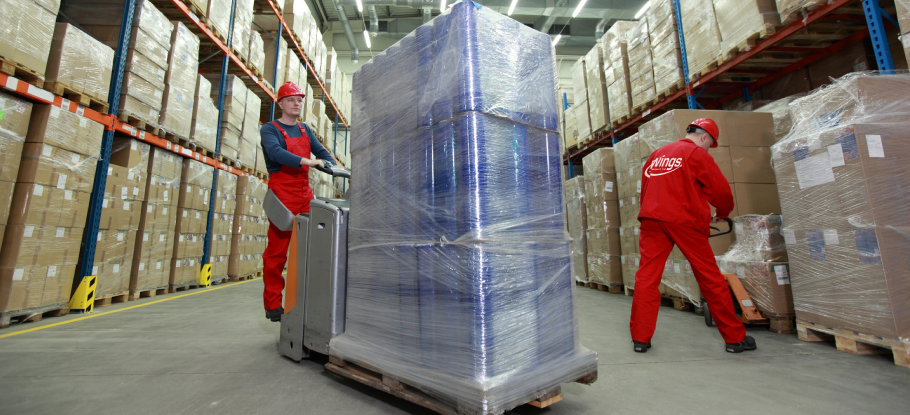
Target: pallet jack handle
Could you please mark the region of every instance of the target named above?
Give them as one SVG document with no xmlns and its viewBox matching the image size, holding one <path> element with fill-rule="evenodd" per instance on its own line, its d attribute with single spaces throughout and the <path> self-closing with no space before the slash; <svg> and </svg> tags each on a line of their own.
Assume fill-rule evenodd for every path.
<svg viewBox="0 0 910 415">
<path fill-rule="evenodd" d="M 725 220 L 728 226 L 728 230 L 725 232 L 718 233 L 709 235 L 709 238 L 714 237 L 730 234 L 733 230 L 733 223 L 731 219 L 727 218 L 723 219 Z M 710 229 L 714 230 L 719 232 L 721 230 L 718 228 L 710 225 Z"/>
</svg>

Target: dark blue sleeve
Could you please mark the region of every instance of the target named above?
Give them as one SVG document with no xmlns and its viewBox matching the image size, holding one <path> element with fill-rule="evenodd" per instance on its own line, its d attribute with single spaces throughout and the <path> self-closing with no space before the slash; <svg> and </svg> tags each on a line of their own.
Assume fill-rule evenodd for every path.
<svg viewBox="0 0 910 415">
<path fill-rule="evenodd" d="M 302 158 L 289 152 L 280 143 L 284 140 L 275 126 L 270 123 L 262 125 L 260 132 L 261 138 L 261 145 L 265 153 L 271 161 L 290 167 L 300 169 L 300 163 Z"/>
<path fill-rule="evenodd" d="M 315 158 L 322 160 L 327 163 L 331 166 L 335 165 L 334 157 L 328 152 L 316 138 L 310 129 L 308 125 L 302 124 L 303 125 L 310 142 L 311 153 L 317 157 Z"/>
</svg>

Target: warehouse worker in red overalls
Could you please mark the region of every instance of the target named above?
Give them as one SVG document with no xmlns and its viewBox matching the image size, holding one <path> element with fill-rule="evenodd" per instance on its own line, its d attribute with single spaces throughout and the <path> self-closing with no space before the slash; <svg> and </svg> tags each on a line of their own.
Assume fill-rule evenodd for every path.
<svg viewBox="0 0 910 415">
<path fill-rule="evenodd" d="M 268 186 L 283 204 L 295 215 L 309 211 L 309 204 L 313 197 L 313 193 L 308 181 L 309 168 L 315 166 L 334 166 L 332 155 L 320 144 L 311 130 L 306 124 L 297 122 L 297 118 L 302 111 L 305 94 L 295 83 L 287 82 L 279 88 L 277 102 L 282 112 L 281 118 L 263 125 L 260 131 L 263 154 L 269 175 Z M 282 273 L 286 263 L 292 231 L 281 231 L 270 222 L 268 233 L 268 244 L 263 254 L 264 265 L 263 280 L 265 286 L 263 296 L 267 319 L 278 322 L 284 312 L 282 305 L 282 293 L 285 283 Z M 315 155 L 318 160 L 310 160 L 311 153 Z"/>
<path fill-rule="evenodd" d="M 698 119 L 687 127 L 687 137 L 654 151 L 645 164 L 642 177 L 640 221 L 640 267 L 636 275 L 630 325 L 634 351 L 644 353 L 650 348 L 660 306 L 659 286 L 666 262 L 674 245 L 678 246 L 691 265 L 700 288 L 725 343 L 727 352 L 736 353 L 757 349 L 754 339 L 746 334 L 744 326 L 735 315 L 729 288 L 717 265 L 709 242 L 710 222 L 722 222 L 734 208 L 734 202 L 729 184 L 707 150 L 718 146 L 719 130 L 715 122 L 709 119 Z M 711 217 L 709 203 L 716 207 L 716 216 Z"/>
</svg>

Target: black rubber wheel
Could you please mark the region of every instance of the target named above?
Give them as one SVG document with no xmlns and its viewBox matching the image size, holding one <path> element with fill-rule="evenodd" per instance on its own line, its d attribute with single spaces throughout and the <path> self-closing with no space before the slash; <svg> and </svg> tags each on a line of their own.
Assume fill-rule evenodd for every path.
<svg viewBox="0 0 910 415">
<path fill-rule="evenodd" d="M 704 316 L 705 324 L 709 327 L 714 327 L 715 325 L 706 301 L 702 298 L 701 301 L 701 305 Z"/>
</svg>

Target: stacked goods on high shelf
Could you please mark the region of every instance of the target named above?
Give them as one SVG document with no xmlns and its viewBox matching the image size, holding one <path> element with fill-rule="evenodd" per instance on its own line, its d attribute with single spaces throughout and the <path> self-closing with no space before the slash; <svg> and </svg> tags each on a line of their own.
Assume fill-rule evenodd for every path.
<svg viewBox="0 0 910 415">
<path fill-rule="evenodd" d="M 181 22 L 175 22 L 168 61 L 168 71 L 166 77 L 166 86 L 163 99 L 164 104 L 159 117 L 159 125 L 169 133 L 184 140 L 188 140 L 193 126 L 193 117 L 194 99 L 197 83 L 199 47 L 199 38 L 195 35 Z"/>
<path fill-rule="evenodd" d="M 611 124 L 617 123 L 630 117 L 632 109 L 631 98 L 631 80 L 629 74 L 628 33 L 633 29 L 636 23 L 628 21 L 617 21 L 604 35 L 602 43 L 604 50 L 604 62 L 605 82 L 607 86 L 608 105 Z"/>
<path fill-rule="evenodd" d="M 150 145 L 127 138 L 119 138 L 112 144 L 112 153 L 107 173 L 92 274 L 98 277 L 95 293 L 95 298 L 99 299 L 127 294 L 130 287 L 133 266 L 136 240 L 139 233 L 148 176 Z"/>
<path fill-rule="evenodd" d="M 794 124 L 789 136 L 771 147 L 784 219 L 783 233 L 790 263 L 792 290 L 800 339 L 807 338 L 817 331 L 838 335 L 839 349 L 843 340 L 857 340 L 892 348 L 896 363 L 907 367 L 910 349 L 910 303 L 907 299 L 910 283 L 907 276 L 910 242 L 906 235 L 909 202 L 906 190 L 908 155 L 907 142 L 910 114 L 906 91 L 910 90 L 910 76 L 903 74 L 881 76 L 858 73 L 848 75 L 806 97 L 793 101 L 790 106 Z"/>
<path fill-rule="evenodd" d="M 226 41 L 229 33 L 230 17 L 231 9 L 230 5 L 232 0 L 208 0 L 208 3 L 206 17 L 210 26 L 218 37 L 223 41 Z"/>
<path fill-rule="evenodd" d="M 789 103 L 805 94 L 798 94 L 775 101 L 756 107 L 752 105 L 755 101 L 747 102 L 740 110 L 769 113 L 772 114 L 775 128 L 775 142 L 779 141 L 785 137 L 790 132 L 792 125 L 792 120 L 789 109 Z"/>
<path fill-rule="evenodd" d="M 776 29 L 781 23 L 780 17 L 774 0 L 713 0 L 714 11 L 717 17 L 717 24 L 721 39 L 721 52 L 725 54 L 734 54 L 748 49 L 759 39 L 774 33 Z"/>
<path fill-rule="evenodd" d="M 616 174 L 613 149 L 601 148 L 584 157 L 583 164 L 585 182 L 586 236 L 588 278 L 590 282 L 606 286 L 613 292 L 617 292 L 623 285 L 621 264 L 620 227 L 620 210 L 618 200 L 619 193 L 616 185 Z"/>
<path fill-rule="evenodd" d="M 655 87 L 657 94 L 669 95 L 685 86 L 677 26 L 675 16 L 673 0 L 658 0 L 653 3 L 647 17 L 648 22 Z"/>
<path fill-rule="evenodd" d="M 334 182 L 332 177 L 312 167 L 308 169 L 309 184 L 312 189 L 314 197 L 326 197 L 333 198 L 335 197 Z M 311 154 L 310 160 L 317 160 L 316 156 Z"/>
<path fill-rule="evenodd" d="M 67 93 L 75 93 L 92 98 L 106 106 L 108 101 L 114 50 L 98 41 L 69 23 L 57 23 L 52 44 L 46 72 L 45 87 L 55 93 L 62 95 L 65 87 Z M 84 105 L 87 100 L 80 102 Z"/>
<path fill-rule="evenodd" d="M 255 143 L 256 145 L 255 153 L 256 159 L 254 169 L 255 171 L 266 175 L 268 174 L 267 167 L 265 162 L 264 151 L 261 146 L 261 139 Z"/>
<path fill-rule="evenodd" d="M 275 60 L 276 48 L 270 47 L 265 51 L 264 64 L 264 76 L 267 81 L 271 83 L 274 79 L 276 91 L 286 82 L 289 81 L 296 82 L 291 79 L 287 79 L 287 75 L 288 55 L 295 54 L 286 47 L 280 47 L 277 65 L 277 73 L 276 70 L 276 64 Z"/>
<path fill-rule="evenodd" d="M 594 48 L 585 56 L 585 80 L 589 113 L 589 118 L 592 133 L 598 132 L 606 127 L 609 121 L 609 112 L 601 45 L 595 44 Z"/>
<path fill-rule="evenodd" d="M 721 54 L 721 38 L 711 0 L 682 0 L 680 3 L 682 23 L 686 46 L 686 50 L 690 81 L 698 79 L 702 73 L 715 67 Z"/>
<path fill-rule="evenodd" d="M 190 139 L 196 146 L 209 151 L 212 154 L 214 154 L 217 141 L 218 117 L 218 111 L 211 96 L 212 87 L 211 82 L 200 74 L 196 74 L 196 82 L 195 93 L 193 101 L 192 122 L 192 127 L 190 133 Z"/>
<path fill-rule="evenodd" d="M 264 42 L 259 32 L 257 31 L 251 31 L 249 48 L 247 60 L 251 69 L 254 73 L 258 72 L 262 76 L 263 80 L 271 84 L 271 77 L 264 74 L 263 70 L 265 67 L 265 57 Z"/>
<path fill-rule="evenodd" d="M 262 254 L 265 248 L 269 223 L 262 208 L 262 204 L 268 187 L 259 179 L 253 176 L 242 176 L 237 179 L 237 189 L 236 206 L 234 214 L 228 274 L 232 280 L 251 276 L 262 270 Z"/>
<path fill-rule="evenodd" d="M 580 144 L 590 138 L 592 132 L 591 125 L 589 107 L 587 96 L 587 84 L 585 62 L 585 58 L 581 56 L 572 67 L 572 82 L 575 101 L 572 107 L 574 113 L 577 132 L 577 144 Z"/>
<path fill-rule="evenodd" d="M 148 0 L 137 0 L 132 29 L 127 54 L 127 64 L 121 91 L 119 115 L 123 121 L 133 118 L 157 128 L 162 105 L 171 40 L 174 27 L 160 11 Z M 89 4 L 74 2 L 63 3 L 62 11 L 91 35 L 115 50 L 119 42 L 120 24 L 122 18 L 123 2 L 116 0 L 97 0 Z"/>
<path fill-rule="evenodd" d="M 315 118 L 312 114 L 313 106 L 315 99 L 313 96 L 313 90 L 310 85 L 305 83 L 304 77 L 306 73 L 305 70 L 301 69 L 304 72 L 301 72 L 301 79 L 304 83 L 298 84 L 302 90 L 306 90 L 306 95 L 304 98 L 304 105 L 299 116 L 297 121 L 310 123 Z"/>
<path fill-rule="evenodd" d="M 202 15 L 197 14 L 197 17 L 205 17 L 206 15 L 209 3 L 210 0 L 184 0 L 184 3 L 188 6 L 194 6 Z M 189 7 L 191 11 L 195 12 L 193 7 Z"/>
<path fill-rule="evenodd" d="M 286 63 L 284 66 L 282 71 L 286 82 L 292 82 L 301 87 L 306 84 L 305 72 L 303 75 L 303 82 L 301 82 L 301 72 L 302 68 L 300 61 L 296 53 L 289 49 L 287 54 Z M 271 81 L 271 73 L 267 73 L 265 77 Z M 276 88 L 281 86 L 276 84 Z"/>
<path fill-rule="evenodd" d="M 77 263 L 81 252 L 81 244 L 104 128 L 101 124 L 89 121 L 80 116 L 50 105 L 33 105 L 9 96 L 3 96 L 4 115 L 0 122 L 0 134 L 7 139 L 6 149 L 10 154 L 3 153 L 3 184 L 12 178 L 16 181 L 12 195 L 0 258 L 0 312 L 47 308 L 67 308 Z M 12 157 L 21 144 L 24 137 L 17 177 Z"/>
<path fill-rule="evenodd" d="M 782 222 L 780 215 L 747 215 L 733 218 L 736 241 L 724 255 L 718 258 L 718 264 L 722 272 L 735 273 L 747 291 L 752 301 L 764 317 L 771 319 L 771 329 L 779 333 L 791 333 L 795 330 L 790 321 L 795 315 L 789 276 L 787 250 L 781 230 Z"/>
<path fill-rule="evenodd" d="M 212 266 L 212 282 L 228 280 L 229 276 L 228 271 L 229 257 L 231 253 L 231 248 L 234 214 L 236 208 L 238 176 L 224 172 L 218 172 L 218 179 L 211 235 L 210 262 Z"/>
<path fill-rule="evenodd" d="M 148 178 L 145 184 L 145 199 L 141 205 L 141 212 L 138 232 L 134 250 L 131 274 L 130 291 L 132 299 L 141 297 L 143 292 L 167 289 L 169 284 L 175 242 L 179 235 L 175 231 L 175 224 L 177 216 L 177 208 L 184 162 L 182 157 L 164 149 L 152 146 L 148 158 Z M 135 154 L 130 146 L 129 153 Z"/>
<path fill-rule="evenodd" d="M 631 96 L 633 108 L 645 106 L 653 100 L 656 96 L 653 67 L 653 61 L 651 53 L 651 44 L 649 36 L 649 28 L 647 19 L 642 19 L 630 30 L 628 42 L 629 68 L 629 72 L 631 88 Z"/>
<path fill-rule="evenodd" d="M 231 47 L 238 56 L 246 60 L 249 55 L 248 47 L 249 48 L 253 18 L 254 0 L 233 0 L 235 4 L 233 18 L 233 33 L 231 41 Z M 231 2 L 229 0 L 225 5 L 230 9 Z"/>
<path fill-rule="evenodd" d="M 203 254 L 204 241 L 210 205 L 209 201 L 212 188 L 214 171 L 213 167 L 195 160 L 187 158 L 183 160 L 183 168 L 178 199 L 175 233 L 177 237 L 174 246 L 170 271 L 169 285 L 171 291 L 179 288 L 198 284 L 198 272 L 200 268 L 200 261 Z"/>
<path fill-rule="evenodd" d="M 311 106 L 311 110 L 310 114 L 308 114 L 306 123 L 310 126 L 312 131 L 320 138 L 322 138 L 321 135 L 320 126 L 325 115 L 326 105 L 322 100 L 314 99 Z"/>
<path fill-rule="evenodd" d="M 224 103 L 222 109 L 222 119 L 221 132 L 220 155 L 229 160 L 237 160 L 241 142 L 241 136 L 246 115 L 246 108 L 248 89 L 240 78 L 234 75 L 228 75 L 224 93 Z M 211 90 L 211 97 L 216 103 L 218 98 L 218 89 L 214 85 L 220 85 L 220 74 L 204 74 L 203 76 L 210 81 L 213 86 Z"/>
<path fill-rule="evenodd" d="M 910 1 L 906 0 L 896 0 L 897 17 L 902 35 L 900 36 L 906 57 L 906 61 L 910 62 Z"/>
<path fill-rule="evenodd" d="M 261 142 L 259 133 L 261 125 L 259 118 L 262 101 L 260 97 L 251 91 L 248 91 L 246 98 L 246 103 L 244 119 L 238 158 L 242 165 L 252 169 L 256 166 L 257 143 Z"/>
<path fill-rule="evenodd" d="M 572 241 L 571 246 L 571 260 L 572 274 L 575 281 L 585 283 L 591 282 L 588 276 L 587 244 L 586 240 L 587 218 L 585 199 L 585 176 L 578 176 L 565 182 L 564 187 L 566 207 L 567 230 Z"/>
<path fill-rule="evenodd" d="M 801 19 L 805 11 L 810 11 L 815 9 L 828 3 L 829 0 L 776 0 L 776 10 L 779 12 L 781 21 L 786 25 Z"/>
<path fill-rule="evenodd" d="M 308 40 L 311 16 L 305 0 L 285 0 L 285 6 L 282 12 L 282 15 L 286 23 L 293 33 L 302 39 L 306 37 Z M 309 50 L 304 47 L 306 53 Z M 258 14 L 256 17 L 258 23 Z"/>
<path fill-rule="evenodd" d="M 0 44 L 0 54 L 6 62 L 18 65 L 25 69 L 22 75 L 25 80 L 34 77 L 43 77 L 47 66 L 50 48 L 55 30 L 55 23 L 61 0 L 3 0 L 3 13 L 0 13 Z"/>
<path fill-rule="evenodd" d="M 0 92 L 0 110 L 5 114 L 5 118 L 0 118 L 0 245 L 2 245 L 3 237 L 7 224 L 11 199 L 18 172 L 32 107 L 30 103 Z"/>
</svg>

